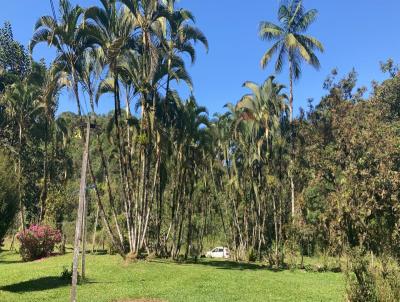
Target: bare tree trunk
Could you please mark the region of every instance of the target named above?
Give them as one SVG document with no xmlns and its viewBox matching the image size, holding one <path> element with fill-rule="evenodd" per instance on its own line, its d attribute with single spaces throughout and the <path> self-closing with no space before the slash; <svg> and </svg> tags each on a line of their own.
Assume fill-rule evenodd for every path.
<svg viewBox="0 0 400 302">
<path fill-rule="evenodd" d="M 85 193 L 84 200 L 84 208 L 83 212 L 82 229 L 83 234 L 82 235 L 82 257 L 81 261 L 82 279 L 83 281 L 85 279 L 86 269 L 86 251 L 87 231 L 87 215 L 88 209 L 87 211 L 88 205 L 88 199 Z"/>
<path fill-rule="evenodd" d="M 99 213 L 100 209 L 99 210 L 99 205 L 97 205 L 96 215 L 95 220 L 93 231 L 92 244 L 92 254 L 94 254 L 95 248 L 96 237 L 98 222 Z"/>
<path fill-rule="evenodd" d="M 87 124 L 85 145 L 82 158 L 81 176 L 80 185 L 78 211 L 76 223 L 74 245 L 73 259 L 72 276 L 72 282 L 70 302 L 77 302 L 77 293 L 78 273 L 79 251 L 80 247 L 79 246 L 81 235 L 83 219 L 84 212 L 84 208 L 86 189 L 86 177 L 88 161 L 88 155 L 90 135 L 90 121 L 88 120 Z"/>
</svg>

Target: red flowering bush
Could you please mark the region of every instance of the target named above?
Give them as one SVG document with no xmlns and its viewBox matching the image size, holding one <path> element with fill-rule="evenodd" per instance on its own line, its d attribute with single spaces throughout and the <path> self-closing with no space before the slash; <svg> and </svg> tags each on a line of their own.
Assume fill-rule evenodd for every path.
<svg viewBox="0 0 400 302">
<path fill-rule="evenodd" d="M 50 256 L 56 244 L 61 242 L 62 237 L 60 231 L 54 229 L 49 226 L 31 225 L 29 228 L 17 234 L 17 238 L 20 242 L 20 255 L 24 261 L 30 261 Z"/>
</svg>

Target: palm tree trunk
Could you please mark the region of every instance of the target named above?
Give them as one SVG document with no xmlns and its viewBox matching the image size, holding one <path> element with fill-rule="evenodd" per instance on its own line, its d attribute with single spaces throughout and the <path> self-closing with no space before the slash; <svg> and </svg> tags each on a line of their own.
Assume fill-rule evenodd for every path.
<svg viewBox="0 0 400 302">
<path fill-rule="evenodd" d="M 152 209 L 156 187 L 157 182 L 158 172 L 160 164 L 160 155 L 158 150 L 157 152 L 157 158 L 154 175 L 154 178 L 151 190 L 151 195 L 149 199 L 150 201 L 150 206 L 145 210 L 147 211 L 146 216 L 142 237 L 140 243 L 139 249 L 143 247 L 143 245 L 147 231 L 149 218 L 150 217 L 150 213 Z"/>
<path fill-rule="evenodd" d="M 169 116 L 168 105 L 170 91 L 171 73 L 171 59 L 169 56 L 168 61 L 168 72 L 166 86 L 166 93 L 164 103 L 164 114 L 168 114 L 166 115 Z"/>
<path fill-rule="evenodd" d="M 47 171 L 48 167 L 47 167 L 48 147 L 48 123 L 46 120 L 45 127 L 45 148 L 44 152 L 43 171 L 43 188 L 41 194 L 41 203 L 39 220 L 40 222 L 44 219 L 46 203 L 48 187 L 48 180 Z"/>
<path fill-rule="evenodd" d="M 19 148 L 20 152 L 18 154 L 18 194 L 19 198 L 20 216 L 21 230 L 24 231 L 25 227 L 25 218 L 24 207 L 22 199 L 22 187 L 21 183 L 22 179 L 21 162 L 22 141 L 22 127 L 20 123 L 19 128 Z"/>
<path fill-rule="evenodd" d="M 192 246 L 192 231 L 193 227 L 192 222 L 192 218 L 193 204 L 192 200 L 194 188 L 193 189 L 194 185 L 192 184 L 188 202 L 189 203 L 188 208 L 188 225 L 186 245 L 185 259 L 187 260 L 189 255 L 190 255 Z"/>
<path fill-rule="evenodd" d="M 275 237 L 275 264 L 278 268 L 280 264 L 279 261 L 279 241 L 278 224 L 278 220 L 277 209 L 276 200 L 274 196 L 272 196 L 273 201 L 274 219 Z"/>
<path fill-rule="evenodd" d="M 291 194 L 292 220 L 295 216 L 295 191 L 293 178 L 294 160 L 294 139 L 293 118 L 293 68 L 293 64 L 291 60 L 290 61 L 290 100 L 289 98 L 290 106 L 290 146 L 291 144 L 290 151 L 291 155 L 290 156 L 290 168 L 289 166 L 290 171 L 289 176 L 290 174 L 290 188 Z"/>
<path fill-rule="evenodd" d="M 120 176 L 122 184 L 123 197 L 125 212 L 128 235 L 130 249 L 131 253 L 133 250 L 131 234 L 132 234 L 132 229 L 131 206 L 131 197 L 128 177 L 127 172 L 125 153 L 125 148 L 122 141 L 123 139 L 121 132 L 121 126 L 120 128 L 119 118 L 121 115 L 121 109 L 120 96 L 118 75 L 115 68 L 115 61 L 111 67 L 114 72 L 114 105 L 115 109 L 114 116 L 114 121 L 116 129 L 116 137 L 119 154 L 119 158 Z"/>
<path fill-rule="evenodd" d="M 94 188 L 96 195 L 98 208 L 100 212 L 107 231 L 110 237 L 113 246 L 116 247 L 120 255 L 124 258 L 125 258 L 124 249 L 122 238 L 117 239 L 112 230 L 111 225 L 109 221 L 102 202 L 101 200 L 100 193 L 97 186 L 97 182 L 95 177 L 91 163 L 90 158 L 88 160 L 89 170 L 92 180 L 94 184 Z M 122 236 L 117 221 L 116 222 L 116 228 L 119 236 Z M 116 219 L 116 216 L 113 217 Z"/>
<path fill-rule="evenodd" d="M 293 121 L 293 86 L 293 65 L 290 59 L 290 76 L 289 74 L 290 80 L 290 89 L 289 104 L 290 108 L 289 109 L 290 111 L 289 116 L 289 120 L 291 124 Z"/>
<path fill-rule="evenodd" d="M 97 135 L 98 149 L 100 156 L 104 174 L 107 186 L 107 191 L 111 210 L 118 235 L 120 243 L 123 247 L 123 238 L 122 234 L 121 229 L 118 222 L 116 210 L 114 200 L 113 193 L 111 188 L 109 172 L 108 171 L 108 167 L 102 146 L 102 143 L 99 135 Z M 95 176 L 92 172 L 92 178 Z"/>
<path fill-rule="evenodd" d="M 97 204 L 97 208 L 96 213 L 94 226 L 93 230 L 92 245 L 92 254 L 94 254 L 95 249 L 96 237 L 98 222 L 99 213 L 100 209 L 98 205 Z"/>
<path fill-rule="evenodd" d="M 175 246 L 175 250 L 173 254 L 173 258 L 176 259 L 177 259 L 180 252 L 182 239 L 183 226 L 184 218 L 186 211 L 185 202 L 183 201 L 182 203 L 180 219 L 179 228 L 177 236 L 177 239 L 175 234 L 175 236 L 174 236 L 176 240 Z M 184 195 L 186 195 L 185 192 Z"/>
<path fill-rule="evenodd" d="M 156 249 L 156 253 L 161 256 L 161 231 L 163 220 L 163 206 L 164 208 L 163 201 L 163 193 L 164 195 L 163 186 L 163 180 L 161 174 L 161 167 L 159 170 L 158 196 L 157 197 L 157 213 L 156 232 L 157 242 Z M 160 160 L 161 162 L 161 157 Z"/>
<path fill-rule="evenodd" d="M 77 76 L 74 68 L 72 66 L 73 84 L 73 88 L 77 104 L 78 116 L 81 117 L 81 108 L 79 95 L 78 80 L 77 81 L 78 76 Z"/>
</svg>

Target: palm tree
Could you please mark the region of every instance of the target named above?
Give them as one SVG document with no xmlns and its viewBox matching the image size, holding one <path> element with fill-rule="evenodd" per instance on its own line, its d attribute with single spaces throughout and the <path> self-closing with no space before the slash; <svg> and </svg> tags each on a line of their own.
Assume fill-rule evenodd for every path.
<svg viewBox="0 0 400 302">
<path fill-rule="evenodd" d="M 266 206 L 261 204 L 263 199 L 259 192 L 265 191 L 270 199 L 272 199 L 275 230 L 275 253 L 276 263 L 279 267 L 280 261 L 278 254 L 280 242 L 278 227 L 280 219 L 278 219 L 279 213 L 274 192 L 275 192 L 276 177 L 273 174 L 273 168 L 274 161 L 271 161 L 277 148 L 276 143 L 280 139 L 282 115 L 286 116 L 287 108 L 286 102 L 287 98 L 286 94 L 282 93 L 284 86 L 276 83 L 273 76 L 271 76 L 260 86 L 252 82 L 246 82 L 244 85 L 251 90 L 251 94 L 245 95 L 238 103 L 236 107 L 243 112 L 239 119 L 246 123 L 249 123 L 253 133 L 251 134 L 256 142 L 257 149 L 256 151 L 257 155 L 253 156 L 254 160 L 251 165 L 259 163 L 263 165 L 265 169 L 258 169 L 259 177 L 263 172 L 266 182 L 264 186 L 256 180 L 252 180 L 259 214 L 265 210 Z M 261 235 L 264 231 L 262 227 L 263 222 L 257 222 L 259 238 L 257 250 L 260 256 L 261 244 Z"/>
<path fill-rule="evenodd" d="M 261 60 L 261 65 L 264 69 L 272 58 L 274 54 L 277 54 L 277 59 L 275 63 L 275 71 L 278 73 L 282 71 L 285 59 L 289 60 L 289 77 L 290 85 L 289 108 L 290 109 L 289 118 L 291 123 L 293 120 L 293 81 L 299 79 L 301 74 L 301 64 L 303 60 L 318 70 L 320 63 L 315 53 L 315 49 L 323 52 L 324 49 L 322 43 L 315 38 L 305 34 L 309 27 L 316 19 L 318 11 L 314 9 L 305 12 L 302 0 L 287 0 L 282 3 L 278 12 L 279 26 L 270 22 L 261 22 L 259 33 L 262 40 L 276 41 L 273 45 L 263 56 Z M 292 215 L 294 218 L 295 210 L 294 185 L 292 174 L 291 177 L 291 191 Z"/>
<path fill-rule="evenodd" d="M 271 48 L 264 54 L 261 60 L 261 65 L 264 69 L 272 58 L 274 54 L 278 54 L 274 69 L 277 73 L 281 72 L 286 58 L 289 62 L 290 98 L 289 96 L 290 112 L 290 119 L 292 122 L 293 116 L 293 81 L 298 79 L 301 75 L 301 65 L 302 59 L 318 70 L 320 63 L 315 53 L 315 50 L 324 51 L 322 43 L 315 38 L 305 34 L 305 33 L 317 17 L 318 11 L 314 9 L 307 11 L 304 10 L 302 0 L 293 0 L 283 2 L 279 9 L 278 18 L 281 26 L 268 22 L 261 22 L 259 33 L 261 39 L 275 42 Z"/>
<path fill-rule="evenodd" d="M 175 10 L 175 4 L 176 0 L 168 0 L 166 5 L 170 16 L 168 23 L 169 27 L 165 26 L 165 38 L 163 41 L 166 54 L 165 58 L 167 62 L 168 75 L 166 87 L 166 101 L 170 90 L 170 85 L 171 77 L 181 70 L 173 71 L 173 61 L 181 61 L 180 55 L 187 54 L 190 58 L 193 65 L 196 59 L 196 51 L 192 43 L 200 42 L 204 45 L 207 51 L 209 49 L 207 37 L 197 28 L 191 25 L 191 23 L 195 23 L 195 19 L 193 15 L 190 11 L 182 9 L 178 10 Z M 184 73 L 184 65 L 182 61 L 182 70 Z"/>
<path fill-rule="evenodd" d="M 273 76 L 271 76 L 260 86 L 253 82 L 248 82 L 244 83 L 244 86 L 251 90 L 251 94 L 244 95 L 237 105 L 237 109 L 243 110 L 241 117 L 243 120 L 252 122 L 256 132 L 261 128 L 264 132 L 264 137 L 262 138 L 268 142 L 269 138 L 273 131 L 279 127 L 280 114 L 285 111 L 286 105 L 285 101 L 287 98 L 286 94 L 282 94 L 282 90 L 286 87 L 276 83 Z"/>
<path fill-rule="evenodd" d="M 198 105 L 193 96 L 183 103 L 178 101 L 178 114 L 175 126 L 178 131 L 173 139 L 176 146 L 176 152 L 175 154 L 177 163 L 176 168 L 177 176 L 174 182 L 175 186 L 180 193 L 176 194 L 172 199 L 172 203 L 171 220 L 169 229 L 173 231 L 173 245 L 171 251 L 171 257 L 176 258 L 180 251 L 182 243 L 183 227 L 186 211 L 188 216 L 187 243 L 187 249 L 185 254 L 187 258 L 191 248 L 192 236 L 192 216 L 194 208 L 194 199 L 193 201 L 194 186 L 199 176 L 198 166 L 204 158 L 204 151 L 207 146 L 204 143 L 208 134 L 205 128 L 209 125 L 208 113 L 205 107 Z"/>
<path fill-rule="evenodd" d="M 140 104 L 142 113 L 142 135 L 146 137 L 146 141 L 145 148 L 142 149 L 141 161 L 142 165 L 141 172 L 141 189 L 140 197 L 142 206 L 145 210 L 139 219 L 136 234 L 136 236 L 128 234 L 131 247 L 135 251 L 141 248 L 146 230 L 148 218 L 150 213 L 148 185 L 150 181 L 151 158 L 155 125 L 155 118 L 156 106 L 159 96 L 157 90 L 160 78 L 160 69 L 162 54 L 159 46 L 163 38 L 163 22 L 168 15 L 164 5 L 155 0 L 140 1 L 128 0 L 120 0 L 124 14 L 130 17 L 133 22 L 133 30 L 129 31 L 130 36 L 134 38 L 129 46 L 137 55 L 131 53 L 133 59 L 138 59 L 135 70 L 138 75 L 135 79 L 140 79 L 139 86 L 134 86 L 134 88 L 139 95 Z M 131 208 L 131 199 L 128 186 L 125 194 L 128 201 L 127 209 Z M 126 184 L 128 184 L 128 177 L 126 172 L 121 173 Z M 118 90 L 117 81 L 115 81 L 114 90 Z M 118 126 L 116 122 L 117 132 L 118 137 Z M 121 163 L 124 159 L 121 155 Z"/>
<path fill-rule="evenodd" d="M 156 71 L 159 62 L 160 52 L 159 46 L 164 37 L 164 29 L 166 25 L 165 19 L 169 20 L 169 14 L 165 6 L 157 0 L 145 0 L 141 1 L 133 0 L 117 0 L 120 2 L 130 11 L 135 21 L 135 34 L 137 38 L 137 43 L 141 43 L 138 48 L 142 55 L 142 60 L 144 76 L 142 77 L 150 79 Z"/>
<path fill-rule="evenodd" d="M 77 65 L 77 72 L 79 76 L 79 80 L 83 91 L 86 92 L 89 97 L 89 101 L 92 114 L 95 114 L 95 99 L 100 80 L 100 76 L 105 63 L 105 59 L 104 54 L 101 48 L 87 48 L 82 54 L 79 58 Z"/>
<path fill-rule="evenodd" d="M 51 67 L 49 71 L 45 71 L 45 77 L 40 89 L 39 104 L 43 111 L 45 121 L 44 122 L 44 136 L 44 152 L 43 175 L 43 186 L 40 201 L 41 199 L 41 203 L 39 220 L 40 222 L 44 218 L 45 210 L 45 205 L 47 197 L 48 185 L 48 143 L 51 135 L 52 129 L 56 125 L 55 120 L 55 114 L 57 106 L 58 96 L 62 87 L 66 85 L 65 78 L 63 77 L 63 73 L 54 72 L 54 71 Z"/>
<path fill-rule="evenodd" d="M 118 9 L 115 0 L 101 0 L 102 7 L 94 6 L 87 8 L 84 14 L 84 34 L 89 37 L 90 42 L 93 47 L 100 47 L 104 55 L 105 63 L 109 66 L 110 73 L 114 80 L 114 98 L 116 114 L 116 124 L 120 110 L 120 94 L 119 90 L 117 66 L 121 56 L 127 49 L 134 48 L 136 43 L 133 33 L 135 22 L 134 18 L 125 7 Z"/>
<path fill-rule="evenodd" d="M 114 95 L 114 123 L 116 131 L 116 141 L 118 149 L 120 174 L 123 185 L 124 201 L 124 205 L 126 209 L 130 208 L 131 200 L 131 194 L 129 194 L 127 161 L 120 121 L 121 112 L 120 91 L 120 76 L 117 68 L 123 56 L 128 50 L 136 48 L 136 40 L 134 36 L 135 21 L 133 16 L 127 8 L 123 6 L 119 8 L 115 0 L 101 0 L 102 7 L 95 6 L 89 7 L 85 12 L 85 19 L 84 23 L 85 33 L 89 38 L 94 47 L 100 48 L 104 54 L 105 63 L 104 67 L 108 67 L 108 78 L 100 83 L 97 95 L 97 100 L 101 94 L 111 89 Z M 126 210 L 127 222 L 127 228 L 130 232 L 131 218 Z M 131 236 L 129 231 L 129 242 L 131 247 Z"/>
<path fill-rule="evenodd" d="M 86 47 L 80 27 L 79 23 L 83 13 L 83 9 L 78 6 L 72 7 L 71 3 L 67 0 L 60 0 L 60 7 L 61 19 L 57 21 L 54 17 L 48 16 L 43 16 L 36 22 L 34 34 L 30 44 L 30 51 L 33 51 L 37 44 L 42 43 L 46 43 L 56 49 L 57 55 L 54 64 L 60 71 L 64 71 L 70 76 L 70 80 L 74 95 L 76 99 L 78 114 L 81 115 L 81 108 L 78 85 L 79 85 L 79 80 L 77 70 L 77 65 L 80 56 Z"/>
</svg>

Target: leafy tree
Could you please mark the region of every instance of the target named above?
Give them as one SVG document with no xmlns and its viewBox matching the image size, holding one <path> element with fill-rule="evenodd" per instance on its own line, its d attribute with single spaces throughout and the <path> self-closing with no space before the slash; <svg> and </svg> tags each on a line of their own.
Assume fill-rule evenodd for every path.
<svg viewBox="0 0 400 302">
<path fill-rule="evenodd" d="M 13 167 L 8 156 L 7 157 L 3 151 L 0 154 L 0 214 L 2 218 L 0 222 L 0 245 L 1 245 L 7 232 L 12 225 L 14 221 L 16 215 L 18 211 L 18 190 L 17 185 L 15 181 L 16 176 L 14 172 Z"/>
<path fill-rule="evenodd" d="M 25 76 L 30 72 L 31 64 L 30 56 L 23 46 L 18 42 L 14 40 L 11 24 L 9 22 L 5 22 L 3 27 L 0 30 L 0 70 L 13 74 L 21 78 Z"/>
<path fill-rule="evenodd" d="M 38 120 L 39 110 L 38 98 L 39 96 L 39 91 L 37 87 L 28 84 L 24 82 L 19 82 L 8 87 L 5 94 L 2 99 L 6 107 L 6 113 L 10 119 L 11 119 L 15 122 L 18 140 L 17 146 L 14 151 L 18 153 L 17 170 L 17 177 L 19 200 L 19 205 L 21 216 L 21 229 L 25 229 L 25 218 L 23 196 L 24 192 L 22 182 L 27 177 L 23 173 L 22 167 L 23 168 L 22 158 L 25 153 L 25 145 L 30 141 L 30 130 L 34 127 Z"/>
</svg>

